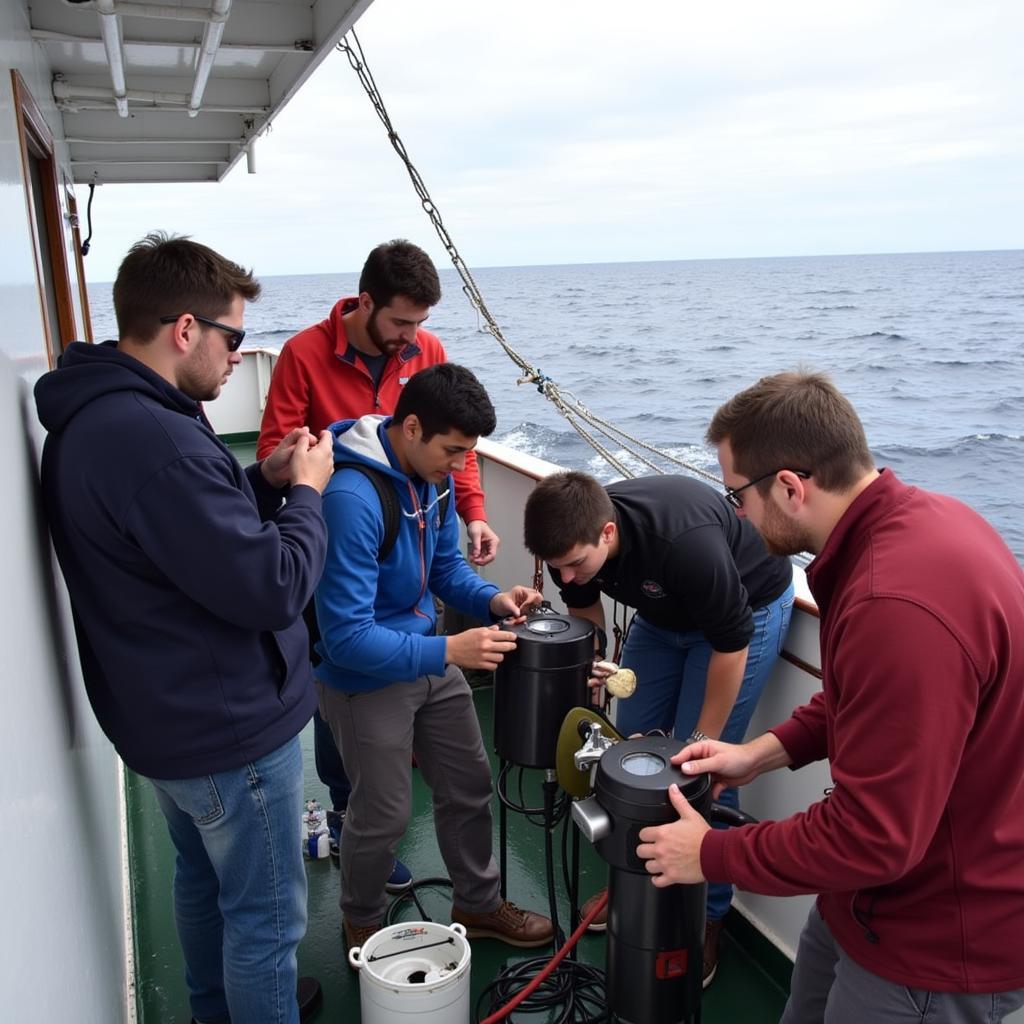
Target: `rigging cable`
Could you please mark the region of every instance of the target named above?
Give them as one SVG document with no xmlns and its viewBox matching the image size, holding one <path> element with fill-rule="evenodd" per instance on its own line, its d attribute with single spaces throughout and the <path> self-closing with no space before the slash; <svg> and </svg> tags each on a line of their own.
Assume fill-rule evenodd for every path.
<svg viewBox="0 0 1024 1024">
<path fill-rule="evenodd" d="M 409 157 L 404 144 L 394 127 L 369 67 L 354 28 L 337 45 L 337 49 L 344 53 L 385 129 L 392 147 L 403 163 L 422 206 L 463 283 L 462 290 L 475 310 L 483 333 L 490 333 L 509 357 L 523 373 L 517 384 L 534 384 L 584 440 L 625 478 L 636 476 L 587 426 L 618 446 L 625 447 L 629 456 L 660 475 L 666 471 L 640 453 L 640 449 L 715 483 L 721 483 L 720 478 L 702 468 L 646 443 L 592 412 L 570 391 L 561 389 L 554 380 L 532 365 L 508 342 L 491 314 L 471 273 L 458 251 L 420 174 Z"/>
</svg>

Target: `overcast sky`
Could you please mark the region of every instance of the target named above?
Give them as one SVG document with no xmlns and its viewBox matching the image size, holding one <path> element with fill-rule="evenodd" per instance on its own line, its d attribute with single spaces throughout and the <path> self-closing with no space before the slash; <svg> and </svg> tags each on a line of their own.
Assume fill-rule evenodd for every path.
<svg viewBox="0 0 1024 1024">
<path fill-rule="evenodd" d="M 376 0 L 356 28 L 392 118 L 469 266 L 1024 247 L 1024 1 L 1014 0 L 864 0 L 842 4 L 808 0 L 630 0 Z M 88 277 L 109 281 L 129 244 L 154 227 L 190 234 L 264 274 L 357 271 L 370 247 L 390 237 L 409 236 L 445 265 L 443 251 L 344 54 L 330 55 L 257 145 L 257 175 L 247 175 L 244 159 L 220 185 L 107 186 L 97 190 Z"/>
</svg>

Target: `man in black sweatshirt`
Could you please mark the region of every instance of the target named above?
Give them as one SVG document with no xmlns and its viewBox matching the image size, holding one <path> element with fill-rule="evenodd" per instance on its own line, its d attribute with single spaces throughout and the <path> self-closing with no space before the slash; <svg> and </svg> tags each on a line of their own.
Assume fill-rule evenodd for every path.
<svg viewBox="0 0 1024 1024">
<path fill-rule="evenodd" d="M 696 734 L 740 742 L 787 633 L 794 599 L 792 566 L 788 559 L 769 554 L 752 524 L 738 517 L 727 496 L 691 477 L 663 475 L 624 480 L 604 486 L 583 472 L 554 473 L 539 482 L 525 506 L 524 528 L 526 548 L 546 562 L 570 613 L 590 619 L 604 631 L 603 595 L 636 610 L 622 650 L 622 664 L 637 673 L 637 693 L 617 708 L 616 725 L 623 734 L 661 729 L 683 739 Z M 722 884 L 709 886 L 704 957 L 704 985 L 716 974 L 721 923 L 731 904 L 731 886 Z M 737 791 L 732 787 L 718 798 L 729 806 L 738 807 Z M 599 915 L 590 926 L 602 928 L 607 917 Z"/>
<path fill-rule="evenodd" d="M 85 684 L 96 717 L 127 766 L 151 780 L 178 854 L 174 882 L 175 913 L 195 1021 L 243 1024 L 297 1024 L 296 949 L 306 925 L 305 875 L 300 846 L 303 774 L 298 735 L 315 708 L 305 628 L 299 617 L 320 576 L 327 546 L 319 499 L 334 466 L 329 433 L 316 440 L 306 429 L 292 431 L 266 459 L 244 470 L 212 430 L 199 403 L 215 399 L 240 357 L 245 301 L 257 298 L 260 287 L 250 273 L 199 243 L 152 233 L 128 251 L 113 288 L 120 340 L 96 346 L 73 342 L 64 353 L 60 368 L 40 378 L 35 389 L 39 418 L 49 432 L 41 459 L 44 506 L 72 605 Z M 308 1006 L 320 998 L 317 983 L 304 978 L 299 997 Z"/>
</svg>

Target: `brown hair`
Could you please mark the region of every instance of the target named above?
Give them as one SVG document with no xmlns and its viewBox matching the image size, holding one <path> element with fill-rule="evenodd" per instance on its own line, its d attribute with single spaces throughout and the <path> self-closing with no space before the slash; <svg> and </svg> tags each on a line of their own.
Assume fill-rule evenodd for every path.
<svg viewBox="0 0 1024 1024">
<path fill-rule="evenodd" d="M 113 288 L 113 300 L 120 338 L 144 342 L 150 341 L 160 330 L 159 317 L 188 313 L 218 320 L 238 296 L 251 301 L 259 297 L 261 286 L 249 272 L 206 246 L 181 236 L 170 236 L 162 232 L 151 232 L 131 248 L 121 264 Z"/>
<path fill-rule="evenodd" d="M 763 378 L 722 405 L 715 413 L 705 437 L 712 445 L 729 440 L 735 471 L 751 480 L 777 469 L 802 469 L 811 472 L 816 485 L 825 491 L 843 493 L 874 467 L 862 425 L 853 407 L 825 374 L 798 370 Z M 770 488 L 772 481 L 768 479 L 757 487 L 764 494 Z"/>
<path fill-rule="evenodd" d="M 598 544 L 604 524 L 616 521 L 614 507 L 606 490 L 596 479 L 583 472 L 569 471 L 547 476 L 538 483 L 527 500 L 524 512 L 524 544 L 531 553 L 545 561 L 564 556 L 578 544 Z"/>
<path fill-rule="evenodd" d="M 427 253 L 415 244 L 403 239 L 396 239 L 377 246 L 368 256 L 361 273 L 358 286 L 360 293 L 367 292 L 377 308 L 389 305 L 395 296 L 403 296 L 417 306 L 433 307 L 440 301 L 441 291 L 437 271 Z"/>
</svg>

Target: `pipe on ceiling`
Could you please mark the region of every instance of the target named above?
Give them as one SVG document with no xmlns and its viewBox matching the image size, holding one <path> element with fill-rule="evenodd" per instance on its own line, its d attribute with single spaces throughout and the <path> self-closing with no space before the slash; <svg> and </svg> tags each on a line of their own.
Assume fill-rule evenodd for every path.
<svg viewBox="0 0 1024 1024">
<path fill-rule="evenodd" d="M 213 67 L 223 34 L 225 25 L 231 10 L 232 0 L 212 0 L 211 20 L 206 23 L 201 44 L 197 53 L 195 79 L 188 106 L 188 115 L 195 118 L 201 109 L 203 96 Z"/>
<path fill-rule="evenodd" d="M 101 33 L 109 67 L 116 108 L 120 117 L 127 118 L 129 113 L 124 65 L 124 57 L 120 34 L 119 20 L 113 0 L 95 0 L 95 7 L 98 14 Z"/>
</svg>

